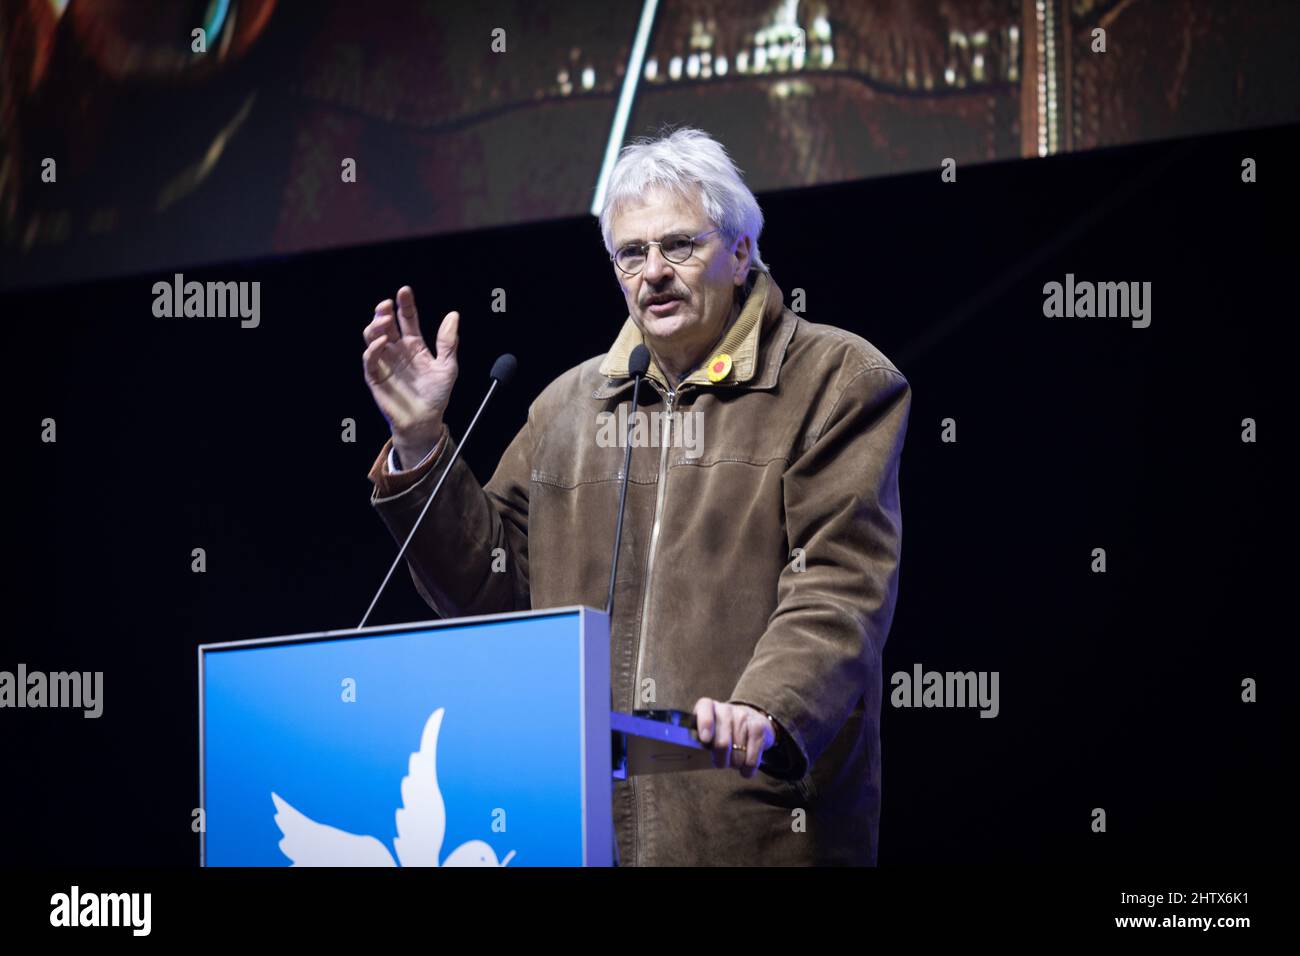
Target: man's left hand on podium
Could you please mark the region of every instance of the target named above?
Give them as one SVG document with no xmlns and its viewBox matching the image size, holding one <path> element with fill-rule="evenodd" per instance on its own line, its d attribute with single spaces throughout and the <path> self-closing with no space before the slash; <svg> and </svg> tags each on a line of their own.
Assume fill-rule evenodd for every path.
<svg viewBox="0 0 1300 956">
<path fill-rule="evenodd" d="M 697 734 L 702 743 L 712 746 L 712 755 L 715 768 L 735 768 L 747 779 L 753 777 L 757 771 L 761 755 L 777 742 L 777 726 L 763 711 L 742 703 L 727 703 L 702 697 L 694 707 Z"/>
</svg>

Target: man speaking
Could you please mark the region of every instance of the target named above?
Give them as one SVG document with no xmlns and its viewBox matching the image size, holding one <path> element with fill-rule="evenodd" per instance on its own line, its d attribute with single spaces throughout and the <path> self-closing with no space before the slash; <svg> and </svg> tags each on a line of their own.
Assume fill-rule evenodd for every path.
<svg viewBox="0 0 1300 956">
<path fill-rule="evenodd" d="M 872 865 L 876 862 L 881 778 L 882 654 L 894 609 L 901 538 L 898 474 L 910 403 L 907 380 L 883 354 L 861 337 L 790 312 L 758 249 L 763 213 L 721 144 L 696 129 L 625 146 L 611 176 L 599 223 L 629 314 L 608 352 L 571 368 L 542 391 L 485 487 L 458 458 L 410 545 L 407 559 L 421 595 L 443 618 L 582 604 L 605 608 L 619 500 L 624 434 L 633 384 L 628 358 L 642 344 L 652 357 L 640 400 L 655 429 L 633 416 L 633 452 L 611 627 L 611 678 L 615 708 L 690 710 L 719 770 L 653 774 L 615 782 L 612 810 L 622 865 Z M 392 435 L 370 472 L 373 504 L 397 540 L 404 542 L 457 445 L 443 421 L 457 375 L 458 312 L 443 317 L 432 352 L 423 338 L 413 291 L 407 286 L 380 304 L 365 331 L 365 377 Z"/>
</svg>

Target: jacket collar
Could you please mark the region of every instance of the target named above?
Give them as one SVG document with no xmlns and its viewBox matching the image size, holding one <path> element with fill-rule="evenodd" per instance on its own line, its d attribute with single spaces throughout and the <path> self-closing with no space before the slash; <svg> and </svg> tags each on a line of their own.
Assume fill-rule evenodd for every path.
<svg viewBox="0 0 1300 956">
<path fill-rule="evenodd" d="M 742 386 L 753 389 L 769 389 L 775 387 L 788 342 L 792 336 L 796 320 L 793 314 L 784 309 L 782 292 L 768 272 L 759 272 L 737 318 L 705 362 L 682 381 L 679 388 L 689 384 L 709 388 L 729 388 Z M 645 340 L 630 315 L 598 370 L 609 380 L 593 393 L 593 398 L 604 399 L 615 395 L 631 382 L 628 367 L 631 351 Z M 732 360 L 732 368 L 726 377 L 717 383 L 707 378 L 707 364 L 713 355 L 728 353 Z M 667 379 L 652 358 L 647 376 L 667 390 Z"/>
</svg>

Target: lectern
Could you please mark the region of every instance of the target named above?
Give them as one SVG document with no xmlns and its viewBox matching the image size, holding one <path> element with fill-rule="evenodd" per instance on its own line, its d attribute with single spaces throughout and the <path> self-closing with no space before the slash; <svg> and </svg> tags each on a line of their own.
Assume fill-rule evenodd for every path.
<svg viewBox="0 0 1300 956">
<path fill-rule="evenodd" d="M 628 773 L 705 769 L 713 765 L 686 718 L 674 712 L 611 714 L 609 629 L 606 614 L 588 607 L 563 608 L 202 645 L 198 648 L 200 761 L 201 863 L 207 866 L 608 866 L 614 861 L 611 781 Z"/>
</svg>

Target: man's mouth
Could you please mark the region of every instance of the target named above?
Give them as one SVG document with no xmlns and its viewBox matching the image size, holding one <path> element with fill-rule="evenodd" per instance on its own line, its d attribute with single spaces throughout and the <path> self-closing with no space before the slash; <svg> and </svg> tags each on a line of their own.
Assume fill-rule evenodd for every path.
<svg viewBox="0 0 1300 956">
<path fill-rule="evenodd" d="M 681 300 L 677 296 L 669 294 L 652 295 L 647 301 L 647 310 L 657 317 L 670 314 L 676 310 Z"/>
</svg>

